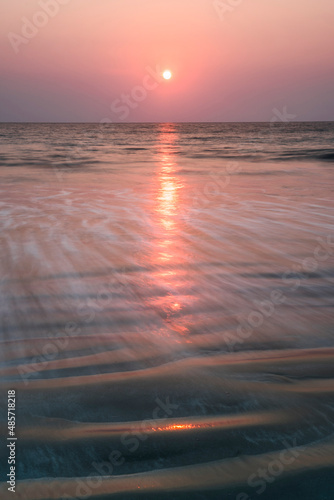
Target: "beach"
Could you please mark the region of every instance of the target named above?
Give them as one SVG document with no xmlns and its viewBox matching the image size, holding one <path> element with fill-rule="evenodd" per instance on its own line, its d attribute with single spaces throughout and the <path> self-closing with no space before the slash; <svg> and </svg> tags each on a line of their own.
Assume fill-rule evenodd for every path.
<svg viewBox="0 0 334 500">
<path fill-rule="evenodd" d="M 1 232 L 1 287 L 0 338 L 1 408 L 6 412 L 7 390 L 16 390 L 17 462 L 16 498 L 30 500 L 74 498 L 157 499 L 300 499 L 321 500 L 333 498 L 334 325 L 334 184 L 333 155 L 334 123 L 229 123 L 95 124 L 0 124 Z M 5 468 L 1 472 L 1 498 L 10 498 Z M 0 449 L 1 460 L 7 461 L 7 449 Z"/>
</svg>

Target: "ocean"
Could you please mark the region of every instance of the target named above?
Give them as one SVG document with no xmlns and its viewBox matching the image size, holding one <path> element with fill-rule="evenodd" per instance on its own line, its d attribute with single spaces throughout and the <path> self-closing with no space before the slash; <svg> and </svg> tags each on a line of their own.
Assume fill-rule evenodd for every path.
<svg viewBox="0 0 334 500">
<path fill-rule="evenodd" d="M 123 124 L 0 124 L 0 223 L 1 227 L 0 318 L 1 428 L 7 437 L 7 393 L 15 395 L 16 441 L 16 498 L 28 500 L 56 499 L 233 500 L 332 500 L 334 496 L 334 313 L 334 123 L 277 123 Z M 1 446 L 1 499 L 14 498 L 8 490 L 8 447 Z"/>
</svg>

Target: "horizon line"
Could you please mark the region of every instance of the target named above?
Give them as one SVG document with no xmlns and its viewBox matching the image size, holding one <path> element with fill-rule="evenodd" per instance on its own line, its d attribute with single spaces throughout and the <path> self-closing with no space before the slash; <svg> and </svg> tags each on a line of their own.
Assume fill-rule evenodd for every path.
<svg viewBox="0 0 334 500">
<path fill-rule="evenodd" d="M 115 122 L 106 122 L 84 121 L 0 121 L 0 125 L 13 124 L 60 124 L 71 124 L 104 125 L 132 125 L 169 124 L 245 124 L 243 123 L 252 124 L 281 124 L 308 123 L 334 123 L 334 119 L 332 120 L 292 120 L 287 122 L 281 121 L 277 121 L 273 122 L 269 120 L 257 121 L 248 120 L 240 121 L 149 121 L 145 122 L 139 121 L 125 122 L 127 121 Z"/>
</svg>

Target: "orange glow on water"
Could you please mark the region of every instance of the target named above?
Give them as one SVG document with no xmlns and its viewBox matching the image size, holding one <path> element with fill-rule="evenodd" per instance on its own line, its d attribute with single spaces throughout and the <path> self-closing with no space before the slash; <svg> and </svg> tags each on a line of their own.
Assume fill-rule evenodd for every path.
<svg viewBox="0 0 334 500">
<path fill-rule="evenodd" d="M 187 296 L 182 295 L 182 288 L 184 284 L 184 274 L 183 270 L 186 258 L 180 232 L 180 222 L 179 215 L 182 208 L 182 194 L 185 189 L 184 185 L 177 174 L 179 168 L 175 151 L 178 136 L 175 124 L 162 124 L 160 127 L 159 142 L 157 146 L 157 169 L 154 183 L 155 217 L 159 237 L 156 243 L 155 249 L 151 256 L 151 263 L 155 271 L 154 278 L 167 293 L 163 293 L 159 296 L 151 299 L 151 305 L 164 320 L 167 326 L 182 337 L 188 333 L 188 328 L 183 324 L 183 320 L 181 315 L 185 300 L 190 300 Z"/>
<path fill-rule="evenodd" d="M 154 431 L 170 431 L 185 430 L 201 428 L 201 425 L 195 424 L 176 424 L 172 425 L 164 426 L 161 427 L 153 428 Z"/>
<path fill-rule="evenodd" d="M 176 215 L 179 201 L 179 191 L 182 187 L 178 182 L 175 176 L 176 165 L 173 159 L 172 153 L 170 151 L 173 145 L 174 138 L 170 138 L 171 134 L 162 132 L 161 141 L 162 140 L 160 158 L 159 186 L 158 197 L 157 196 L 158 205 L 157 210 L 160 216 L 161 223 L 167 231 L 172 231 L 175 226 L 174 216 Z M 167 140 L 172 142 L 168 144 Z"/>
<path fill-rule="evenodd" d="M 174 159 L 173 152 L 174 144 L 176 140 L 175 125 L 163 125 L 161 130 L 160 143 L 158 149 L 159 170 L 158 171 L 158 186 L 156 202 L 156 212 L 159 218 L 159 222 L 164 230 L 165 236 L 160 243 L 162 261 L 171 262 L 175 257 L 175 238 L 177 235 L 177 227 L 176 216 L 178 211 L 180 199 L 180 191 L 183 187 L 179 182 L 176 176 L 177 165 Z"/>
</svg>

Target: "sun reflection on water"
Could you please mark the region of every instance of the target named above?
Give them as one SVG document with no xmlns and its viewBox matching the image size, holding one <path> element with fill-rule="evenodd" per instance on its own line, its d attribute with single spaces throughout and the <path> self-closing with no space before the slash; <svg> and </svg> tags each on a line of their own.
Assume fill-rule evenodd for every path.
<svg viewBox="0 0 334 500">
<path fill-rule="evenodd" d="M 155 211 L 159 234 L 155 252 L 153 256 L 155 270 L 155 277 L 163 288 L 167 289 L 168 293 L 159 296 L 155 303 L 163 314 L 166 322 L 171 329 L 182 335 L 188 334 L 188 329 L 183 323 L 181 314 L 185 304 L 186 298 L 181 289 L 184 284 L 184 273 L 185 255 L 184 244 L 180 235 L 180 221 L 179 216 L 182 209 L 182 193 L 185 187 L 178 175 L 178 166 L 175 152 L 178 135 L 175 124 L 162 124 L 159 130 L 159 141 L 157 147 L 157 174 L 155 180 L 156 185 L 155 194 Z"/>
<path fill-rule="evenodd" d="M 168 425 L 156 428 L 152 427 L 152 430 L 156 432 L 157 431 L 169 431 L 186 430 L 197 429 L 202 427 L 201 425 L 195 424 L 175 424 L 173 425 Z"/>
<path fill-rule="evenodd" d="M 162 225 L 166 230 L 171 231 L 175 229 L 175 217 L 179 203 L 180 191 L 183 186 L 178 181 L 175 175 L 177 169 L 177 165 L 174 158 L 174 150 L 176 138 L 175 128 L 171 125 L 164 125 L 160 135 L 160 141 L 158 149 L 159 167 L 158 178 L 159 188 L 157 198 L 157 211 Z M 165 243 L 169 243 L 167 239 Z"/>
</svg>

